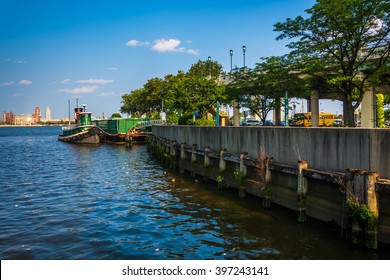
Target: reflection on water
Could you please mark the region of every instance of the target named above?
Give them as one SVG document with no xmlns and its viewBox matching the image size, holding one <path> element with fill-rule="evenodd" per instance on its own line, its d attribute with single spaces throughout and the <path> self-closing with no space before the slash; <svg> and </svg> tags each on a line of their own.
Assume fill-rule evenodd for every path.
<svg viewBox="0 0 390 280">
<path fill-rule="evenodd" d="M 235 190 L 219 191 L 214 183 L 203 184 L 188 176 L 179 174 L 165 168 L 149 156 L 146 146 L 135 146 L 130 149 L 120 146 L 103 145 L 99 146 L 79 146 L 58 142 L 56 138 L 61 129 L 54 127 L 0 129 L 0 151 L 2 162 L 0 173 L 1 190 L 0 227 L 0 259 L 364 259 L 389 258 L 388 253 L 371 253 L 352 250 L 345 241 L 339 238 L 339 231 L 330 229 L 327 225 L 313 221 L 303 224 L 296 223 L 295 213 L 276 206 L 267 211 L 261 208 L 261 200 L 251 197 L 240 200 Z M 174 187 L 171 183 L 172 178 L 177 179 Z"/>
</svg>

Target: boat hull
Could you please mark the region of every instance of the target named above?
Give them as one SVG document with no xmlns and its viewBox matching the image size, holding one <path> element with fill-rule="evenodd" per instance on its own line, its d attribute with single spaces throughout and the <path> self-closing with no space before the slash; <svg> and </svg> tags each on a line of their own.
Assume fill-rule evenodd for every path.
<svg viewBox="0 0 390 280">
<path fill-rule="evenodd" d="M 101 141 L 104 142 L 121 145 L 126 143 L 126 141 L 130 141 L 133 143 L 145 143 L 147 136 L 151 133 L 146 132 L 144 133 L 131 133 L 129 134 L 130 138 L 126 137 L 126 134 L 122 133 L 118 134 L 111 134 L 103 133 L 103 137 L 102 137 Z"/>
<path fill-rule="evenodd" d="M 101 140 L 101 132 L 99 128 L 95 127 L 92 127 L 87 130 L 79 132 L 75 131 L 74 135 L 71 133 L 67 135 L 59 135 L 58 138 L 59 141 L 70 143 L 85 144 L 100 144 Z"/>
</svg>

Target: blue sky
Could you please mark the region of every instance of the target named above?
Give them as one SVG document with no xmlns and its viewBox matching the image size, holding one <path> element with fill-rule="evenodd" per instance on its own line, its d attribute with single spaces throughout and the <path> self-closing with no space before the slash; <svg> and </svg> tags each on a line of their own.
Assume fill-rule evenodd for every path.
<svg viewBox="0 0 390 280">
<path fill-rule="evenodd" d="M 258 62 L 260 57 L 285 54 L 289 51 L 285 47 L 287 41 L 275 41 L 277 34 L 273 30 L 273 25 L 277 22 L 304 14 L 304 10 L 313 6 L 315 0 L 227 1 L 185 1 L 81 0 L 54 1 L 46 0 L 0 0 L 0 112 L 11 111 L 15 114 L 33 114 L 35 106 L 39 106 L 43 112 L 48 105 L 51 109 L 53 118 L 62 118 L 68 116 L 68 99 L 74 107 L 77 97 L 80 103 L 85 103 L 95 116 L 109 116 L 113 113 L 118 112 L 121 105 L 121 96 L 143 86 L 148 79 L 177 73 L 178 70 L 187 70 L 199 60 L 206 60 L 208 56 L 222 65 L 225 71 L 230 71 L 230 48 L 234 51 L 233 64 L 242 67 L 243 62 L 242 45 L 246 45 L 246 65 L 252 67 Z"/>
</svg>

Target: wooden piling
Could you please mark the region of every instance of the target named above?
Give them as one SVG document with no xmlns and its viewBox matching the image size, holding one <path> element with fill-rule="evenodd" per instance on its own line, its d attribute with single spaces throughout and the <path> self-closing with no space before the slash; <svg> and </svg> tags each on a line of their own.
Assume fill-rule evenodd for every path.
<svg viewBox="0 0 390 280">
<path fill-rule="evenodd" d="M 125 145 L 127 148 L 132 147 L 132 135 L 131 131 L 127 131 L 126 133 L 125 140 Z"/>
<path fill-rule="evenodd" d="M 365 199 L 367 207 L 371 214 L 369 214 L 366 220 L 365 229 L 365 247 L 368 249 L 372 249 L 376 250 L 378 245 L 378 218 L 379 214 L 377 196 L 375 184 L 379 178 L 379 174 L 376 172 L 367 172 L 365 178 L 365 191 L 366 189 Z"/>
<path fill-rule="evenodd" d="M 303 170 L 308 168 L 308 163 L 304 160 L 300 160 L 302 161 L 298 161 L 298 165 L 297 184 L 298 208 L 297 217 L 298 222 L 305 222 L 306 220 L 306 214 L 307 194 L 308 188 L 307 184 L 307 180 L 304 176 L 303 174 Z"/>
<path fill-rule="evenodd" d="M 208 181 L 209 176 L 209 172 L 210 161 L 209 154 L 211 151 L 210 147 L 206 147 L 204 151 L 204 162 L 203 169 L 204 167 L 203 181 L 206 182 Z"/>
<path fill-rule="evenodd" d="M 169 153 L 170 161 L 170 167 L 171 169 L 175 169 L 176 167 L 176 162 L 177 160 L 176 153 L 177 155 L 176 151 L 175 146 L 177 142 L 174 140 L 173 139 L 170 143 L 170 155 Z"/>
<path fill-rule="evenodd" d="M 244 160 L 247 155 L 247 153 L 245 152 L 241 152 L 240 155 L 240 172 L 243 174 L 244 178 L 247 174 L 247 167 L 244 162 Z"/>
<path fill-rule="evenodd" d="M 219 164 L 219 172 L 224 172 L 226 169 L 226 160 L 224 158 L 224 154 L 226 153 L 226 149 L 221 149 L 219 155 L 220 153 Z"/>
<path fill-rule="evenodd" d="M 273 157 L 266 156 L 266 157 L 264 160 L 264 180 L 263 193 L 263 197 L 262 204 L 263 208 L 270 208 L 271 206 L 271 201 L 272 189 L 270 183 L 271 185 L 271 171 L 269 165 L 271 164 L 269 164 L 272 158 Z"/>
<path fill-rule="evenodd" d="M 180 173 L 184 173 L 185 171 L 185 161 L 186 157 L 185 155 L 185 151 L 184 146 L 185 148 L 185 143 L 181 143 L 180 146 L 180 160 L 179 164 L 180 168 Z"/>
<path fill-rule="evenodd" d="M 363 224 L 359 213 L 362 205 L 364 204 L 364 198 L 365 188 L 364 184 L 366 171 L 362 170 L 354 170 L 353 178 L 352 195 L 351 193 L 352 202 L 350 199 L 349 203 L 356 203 L 358 212 L 353 214 L 351 218 L 352 219 L 351 232 L 351 240 L 352 244 L 359 246 L 363 243 L 364 237 Z"/>
<path fill-rule="evenodd" d="M 197 144 L 193 144 L 192 146 L 191 157 L 191 176 L 194 177 L 195 177 L 196 173 L 196 163 L 197 165 L 196 158 L 197 158 L 195 150 L 196 150 L 197 146 Z"/>
<path fill-rule="evenodd" d="M 241 172 L 242 176 L 242 177 L 240 180 L 238 188 L 238 193 L 240 198 L 245 198 L 246 196 L 246 189 L 244 185 L 243 179 L 247 174 L 247 167 L 244 162 L 244 160 L 247 155 L 247 153 L 245 152 L 241 152 L 240 155 L 240 166 L 239 171 Z"/>
</svg>

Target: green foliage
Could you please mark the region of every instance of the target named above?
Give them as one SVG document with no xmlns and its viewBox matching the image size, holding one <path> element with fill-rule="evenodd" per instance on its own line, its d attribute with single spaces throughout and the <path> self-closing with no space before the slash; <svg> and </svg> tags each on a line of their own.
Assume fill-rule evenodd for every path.
<svg viewBox="0 0 390 280">
<path fill-rule="evenodd" d="M 360 209 L 360 218 L 364 221 L 374 221 L 375 219 L 375 215 L 370 211 L 366 205 L 367 204 L 363 204 Z"/>
<path fill-rule="evenodd" d="M 189 113 L 184 115 L 179 118 L 178 123 L 180 125 L 194 125 L 193 118 L 193 114 L 191 113 Z"/>
<path fill-rule="evenodd" d="M 168 113 L 175 112 L 192 113 L 194 110 L 204 117 L 208 113 L 215 114 L 215 105 L 218 100 L 221 103 L 226 102 L 224 85 L 218 84 L 217 79 L 221 73 L 222 66 L 214 61 L 198 61 L 198 63 L 194 64 L 188 72 L 179 71 L 176 75 L 170 74 L 165 76 L 163 79 L 157 78 L 150 79 L 142 88 L 134 90 L 130 93 L 122 96 L 122 101 L 123 105 L 121 108 L 121 113 L 132 113 L 136 112 L 138 116 L 146 115 L 149 116 L 157 115 L 163 110 Z"/>
<path fill-rule="evenodd" d="M 122 118 L 122 115 L 119 113 L 113 113 L 111 116 L 111 118 Z"/>
<path fill-rule="evenodd" d="M 382 128 L 385 126 L 385 122 L 384 105 L 384 98 L 383 94 L 376 94 L 376 122 L 377 127 Z"/>
<path fill-rule="evenodd" d="M 280 57 L 273 56 L 273 57 L 262 58 L 253 70 L 244 69 L 233 72 L 232 77 L 232 83 L 227 86 L 227 91 L 232 101 L 235 97 L 243 107 L 248 108 L 251 114 L 257 115 L 264 124 L 268 114 L 272 110 L 281 104 L 274 101 L 284 96 L 286 91 L 293 96 L 299 96 L 303 97 L 309 95 L 309 93 L 306 80 L 301 78 L 295 73 L 294 73 L 289 65 L 291 64 L 288 58 L 284 56 Z"/>
<path fill-rule="evenodd" d="M 264 194 L 266 197 L 270 197 L 272 194 L 272 187 L 270 185 L 266 185 L 263 189 Z"/>
<path fill-rule="evenodd" d="M 234 172 L 234 177 L 240 187 L 242 187 L 243 183 L 244 174 L 238 169 L 237 168 Z"/>
<path fill-rule="evenodd" d="M 307 197 L 303 195 L 299 195 L 298 198 L 298 208 L 304 208 L 306 207 Z"/>
<path fill-rule="evenodd" d="M 177 113 L 173 112 L 169 112 L 168 114 L 167 112 L 166 121 L 169 123 L 178 123 L 179 118 Z"/>
<path fill-rule="evenodd" d="M 204 117 L 198 119 L 196 119 L 195 124 L 195 125 L 202 126 L 215 126 L 215 121 L 211 119 L 208 119 Z"/>
<path fill-rule="evenodd" d="M 371 212 L 368 208 L 366 204 L 361 204 L 361 205 L 352 199 L 348 199 L 347 202 L 347 206 L 349 213 L 350 217 L 355 217 L 361 220 L 362 221 L 368 222 L 372 222 L 376 220 L 377 218 L 374 213 Z"/>
<path fill-rule="evenodd" d="M 220 176 L 217 176 L 216 180 L 218 184 L 218 189 L 222 189 L 224 186 L 224 177 L 222 175 L 218 175 Z"/>
<path fill-rule="evenodd" d="M 199 60 L 196 64 L 193 64 L 188 72 L 189 75 L 193 75 L 198 77 L 205 78 L 218 79 L 222 71 L 222 66 L 218 63 L 215 61 L 209 60 L 203 61 Z"/>
<path fill-rule="evenodd" d="M 387 46 L 389 37 L 388 36 L 390 28 L 389 21 L 390 2 L 383 0 L 341 0 L 337 1 L 327 0 L 317 0 L 314 6 L 306 11 L 308 15 L 304 17 L 299 16 L 294 19 L 288 19 L 284 22 L 275 23 L 275 31 L 281 32 L 277 39 L 293 39 L 287 46 L 291 49 L 290 57 L 294 59 L 297 69 L 302 74 L 306 74 L 318 78 L 338 93 L 337 98 L 344 101 L 344 116 L 347 126 L 355 126 L 354 119 L 354 111 L 360 104 L 364 94 L 364 90 L 368 85 L 370 78 L 375 76 L 385 65 L 389 55 Z M 354 91 L 358 93 L 358 97 L 354 97 Z"/>
</svg>

